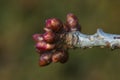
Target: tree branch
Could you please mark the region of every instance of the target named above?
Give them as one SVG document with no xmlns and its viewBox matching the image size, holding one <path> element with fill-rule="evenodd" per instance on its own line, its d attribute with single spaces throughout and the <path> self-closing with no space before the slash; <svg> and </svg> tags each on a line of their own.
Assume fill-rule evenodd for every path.
<svg viewBox="0 0 120 80">
<path fill-rule="evenodd" d="M 51 18 L 46 20 L 44 29 L 45 33 L 41 34 L 35 34 L 33 35 L 33 39 L 35 42 L 35 47 L 38 54 L 39 52 L 39 64 L 40 66 L 44 66 L 48 65 L 53 62 L 54 63 L 58 62 L 62 63 L 66 63 L 69 57 L 69 53 L 68 52 L 69 48 L 88 48 L 97 47 L 97 46 L 102 48 L 107 47 L 108 47 L 114 50 L 115 49 L 120 48 L 120 35 L 115 34 L 111 34 L 103 32 L 102 29 L 98 29 L 96 33 L 92 35 L 89 35 L 81 33 L 81 26 L 78 21 L 78 19 L 74 14 L 70 13 L 66 15 L 66 22 L 64 23 L 60 20 L 56 18 Z"/>
<path fill-rule="evenodd" d="M 73 31 L 66 34 L 66 44 L 71 47 L 87 48 L 90 48 L 98 46 L 99 47 L 100 45 L 101 48 L 108 47 L 112 49 L 120 48 L 120 35 L 115 34 L 111 34 L 103 32 L 102 29 L 97 29 L 97 32 L 95 34 L 91 35 L 87 35 L 82 33 L 78 31 Z"/>
</svg>

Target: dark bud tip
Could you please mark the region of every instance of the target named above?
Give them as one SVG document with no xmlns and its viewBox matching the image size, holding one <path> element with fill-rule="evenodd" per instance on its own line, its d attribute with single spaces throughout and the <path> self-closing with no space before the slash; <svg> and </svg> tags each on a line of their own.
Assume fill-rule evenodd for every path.
<svg viewBox="0 0 120 80">
<path fill-rule="evenodd" d="M 61 60 L 60 59 L 60 63 L 66 63 L 68 61 L 69 55 L 67 51 L 64 51 L 63 54 L 63 56 Z"/>
<path fill-rule="evenodd" d="M 44 53 L 40 55 L 39 62 L 40 67 L 41 66 L 45 66 L 50 64 L 52 60 L 51 59 L 51 53 Z"/>
<path fill-rule="evenodd" d="M 55 32 L 56 32 L 62 27 L 62 23 L 59 19 L 55 18 L 51 18 L 51 19 L 46 20 L 46 28 L 47 28 Z M 45 29 L 48 31 L 50 30 Z"/>
</svg>

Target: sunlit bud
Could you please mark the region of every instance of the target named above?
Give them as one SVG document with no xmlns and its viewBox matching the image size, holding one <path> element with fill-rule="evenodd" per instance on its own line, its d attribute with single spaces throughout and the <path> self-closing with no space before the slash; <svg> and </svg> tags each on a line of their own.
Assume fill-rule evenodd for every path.
<svg viewBox="0 0 120 80">
<path fill-rule="evenodd" d="M 42 34 L 34 34 L 32 37 L 34 41 L 38 42 L 43 40 L 43 38 Z"/>
<path fill-rule="evenodd" d="M 43 37 L 45 41 L 49 43 L 53 42 L 55 38 L 55 34 L 52 32 L 47 32 L 43 34 Z"/>
<path fill-rule="evenodd" d="M 49 53 L 44 53 L 40 55 L 39 62 L 40 67 L 41 66 L 45 66 L 51 63 L 52 59 L 51 61 L 51 55 L 53 54 Z"/>
<path fill-rule="evenodd" d="M 38 50 L 40 50 L 44 51 L 53 49 L 55 46 L 54 44 L 50 44 L 45 42 L 46 41 L 42 41 L 38 42 L 35 46 Z"/>
<path fill-rule="evenodd" d="M 46 31 L 50 31 L 48 30 L 47 29 L 53 30 L 52 31 L 56 32 L 62 27 L 62 23 L 59 19 L 55 18 L 50 18 L 52 19 L 47 19 L 46 22 L 46 29 L 47 27 Z"/>
<path fill-rule="evenodd" d="M 66 22 L 69 27 L 70 27 L 71 31 L 74 31 L 79 30 L 80 32 L 81 28 L 78 22 L 78 19 L 74 14 L 70 13 L 66 15 L 68 16 L 67 17 Z"/>
</svg>

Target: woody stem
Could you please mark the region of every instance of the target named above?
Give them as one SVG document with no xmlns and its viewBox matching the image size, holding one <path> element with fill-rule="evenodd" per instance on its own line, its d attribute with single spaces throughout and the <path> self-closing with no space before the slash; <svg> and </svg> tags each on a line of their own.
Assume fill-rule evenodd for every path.
<svg viewBox="0 0 120 80">
<path fill-rule="evenodd" d="M 65 41 L 67 45 L 74 48 L 74 47 L 83 48 L 87 48 L 98 47 L 96 46 L 100 47 L 98 46 L 103 47 L 108 47 L 112 49 L 120 48 L 120 35 L 116 34 L 112 34 L 103 32 L 102 29 L 97 29 L 97 32 L 95 34 L 91 35 L 87 35 L 82 33 L 78 31 L 73 31 L 66 34 L 66 41 Z"/>
</svg>

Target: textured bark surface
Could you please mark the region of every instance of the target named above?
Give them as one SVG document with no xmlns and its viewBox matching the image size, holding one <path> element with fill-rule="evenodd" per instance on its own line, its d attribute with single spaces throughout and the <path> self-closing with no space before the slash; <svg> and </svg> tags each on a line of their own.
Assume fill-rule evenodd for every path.
<svg viewBox="0 0 120 80">
<path fill-rule="evenodd" d="M 90 35 L 84 34 L 78 31 L 76 31 L 70 32 L 66 34 L 66 41 L 67 45 L 73 47 L 86 48 L 90 48 L 100 46 L 101 48 L 108 47 L 112 49 L 120 48 L 120 35 L 107 33 L 103 32 L 102 29 L 98 29 L 96 33 L 92 35 Z"/>
</svg>

